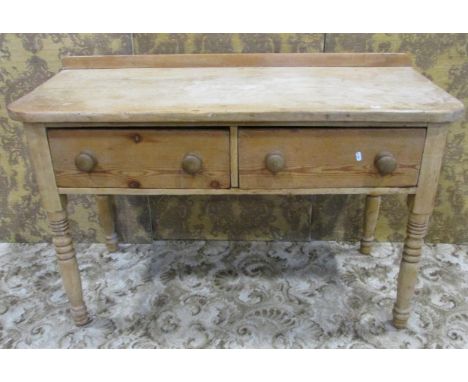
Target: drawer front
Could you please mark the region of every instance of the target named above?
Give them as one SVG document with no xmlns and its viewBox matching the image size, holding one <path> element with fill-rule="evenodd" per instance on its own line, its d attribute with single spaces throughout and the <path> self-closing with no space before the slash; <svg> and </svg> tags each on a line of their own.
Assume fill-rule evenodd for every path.
<svg viewBox="0 0 468 382">
<path fill-rule="evenodd" d="M 313 128 L 242 128 L 239 132 L 239 187 L 246 189 L 356 187 L 395 187 L 416 186 L 425 139 L 425 128 L 343 128 L 339 129 Z"/>
<path fill-rule="evenodd" d="M 53 165 L 58 186 L 63 187 L 85 187 L 132 188 L 226 188 L 230 186 L 229 129 L 178 129 L 115 129 L 49 129 L 48 135 Z"/>
</svg>

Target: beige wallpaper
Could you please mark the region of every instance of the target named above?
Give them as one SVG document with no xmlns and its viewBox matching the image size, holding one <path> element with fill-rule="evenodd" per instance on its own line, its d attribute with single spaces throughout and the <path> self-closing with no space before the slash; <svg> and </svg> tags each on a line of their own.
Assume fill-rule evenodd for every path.
<svg viewBox="0 0 468 382">
<path fill-rule="evenodd" d="M 329 34 L 0 34 L 0 241 L 33 242 L 48 240 L 48 231 L 44 212 L 40 206 L 21 125 L 9 119 L 5 105 L 25 94 L 60 70 L 60 58 L 65 55 L 193 53 L 224 52 L 409 52 L 413 54 L 416 67 L 439 85 L 468 105 L 468 35 L 434 34 L 347 34 L 343 35 Z M 355 240 L 359 237 L 362 217 L 363 196 L 351 196 L 281 197 L 277 196 L 221 197 L 174 197 L 116 197 L 118 216 L 118 230 L 123 240 L 133 242 L 146 242 L 152 239 L 269 239 L 302 240 L 316 239 Z M 468 139 L 465 120 L 451 127 L 436 208 L 427 241 L 457 243 L 468 242 L 468 189 Z M 78 241 L 102 241 L 103 237 L 97 221 L 94 197 L 70 197 L 70 212 L 73 235 Z M 381 240 L 402 241 L 407 208 L 402 197 L 384 197 L 382 215 L 377 228 L 377 238 Z"/>
</svg>

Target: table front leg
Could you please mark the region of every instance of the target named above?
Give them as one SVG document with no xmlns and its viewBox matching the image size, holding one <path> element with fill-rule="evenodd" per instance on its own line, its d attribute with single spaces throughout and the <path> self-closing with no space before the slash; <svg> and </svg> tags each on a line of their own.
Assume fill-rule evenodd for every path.
<svg viewBox="0 0 468 382">
<path fill-rule="evenodd" d="M 115 217 L 113 209 L 113 197 L 109 195 L 96 195 L 96 199 L 98 210 L 100 223 L 105 235 L 106 245 L 109 252 L 114 252 L 118 250 L 118 240 L 117 235 L 115 231 Z"/>
<path fill-rule="evenodd" d="M 417 214 L 411 211 L 408 219 L 407 230 L 407 235 L 404 244 L 397 287 L 397 299 L 393 311 L 393 323 L 396 328 L 405 328 L 410 314 L 411 304 L 411 300 L 414 294 L 421 255 L 422 247 L 424 243 L 423 239 L 427 231 L 429 216 L 428 214 Z"/>
<path fill-rule="evenodd" d="M 59 269 L 63 282 L 64 288 L 69 300 L 71 307 L 71 313 L 74 321 L 77 326 L 82 326 L 89 322 L 89 316 L 83 298 L 81 280 L 75 251 L 70 233 L 68 219 L 66 211 L 66 198 L 62 197 L 64 206 L 62 210 L 58 211 L 49 211 L 48 216 L 49 224 L 51 228 Z"/>
<path fill-rule="evenodd" d="M 30 159 L 35 171 L 35 175 L 43 206 L 47 213 L 49 224 L 51 228 L 53 236 L 53 243 L 55 247 L 57 259 L 65 290 L 71 305 L 71 313 L 76 325 L 85 325 L 89 320 L 88 313 L 83 299 L 82 292 L 81 280 L 75 253 L 69 229 L 69 225 L 66 210 L 67 200 L 66 196 L 59 194 L 56 184 L 52 160 L 50 154 L 46 127 L 39 124 L 36 125 L 24 124 L 29 149 Z"/>
<path fill-rule="evenodd" d="M 406 328 L 410 313 L 411 305 L 411 300 L 414 294 L 424 238 L 427 232 L 429 219 L 433 211 L 447 133 L 447 125 L 430 125 L 427 129 L 423 158 L 422 159 L 417 190 L 415 195 L 409 195 L 408 200 L 409 214 L 407 226 L 407 235 L 404 243 L 397 288 L 397 297 L 393 312 L 393 323 L 396 328 Z"/>
</svg>

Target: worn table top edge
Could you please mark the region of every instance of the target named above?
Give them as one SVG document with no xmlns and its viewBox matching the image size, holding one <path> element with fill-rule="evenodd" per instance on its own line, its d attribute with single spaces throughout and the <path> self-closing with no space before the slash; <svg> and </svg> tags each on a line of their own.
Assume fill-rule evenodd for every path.
<svg viewBox="0 0 468 382">
<path fill-rule="evenodd" d="M 274 122 L 324 122 L 328 121 L 339 122 L 397 122 L 420 123 L 450 123 L 462 118 L 465 110 L 463 103 L 429 80 L 413 68 L 408 67 L 420 77 L 426 80 L 448 96 L 448 102 L 442 102 L 431 110 L 413 110 L 389 109 L 380 111 L 366 109 L 362 110 L 328 109 L 310 111 L 302 109 L 274 111 L 247 111 L 237 110 L 217 112 L 204 111 L 166 112 L 156 110 L 152 112 L 129 112 L 99 113 L 86 111 L 82 112 L 74 111 L 32 110 L 27 106 L 43 85 L 65 72 L 78 71 L 85 71 L 90 69 L 65 69 L 60 72 L 26 95 L 11 103 L 7 106 L 8 114 L 12 119 L 28 123 L 101 123 L 108 122 L 123 123 L 127 122 L 148 123 L 155 122 L 182 123 L 195 122 L 193 123 L 214 122 L 233 124 L 244 122 L 259 122 L 263 123 Z M 97 70 L 119 70 L 117 69 L 92 69 Z M 179 68 L 162 68 L 166 69 L 181 69 Z"/>
<path fill-rule="evenodd" d="M 123 114 L 90 114 L 72 115 L 68 113 L 54 112 L 38 112 L 32 113 L 17 111 L 11 106 L 8 110 L 9 116 L 14 120 L 32 124 L 77 123 L 83 124 L 90 123 L 165 123 L 172 124 L 176 123 L 187 124 L 192 123 L 196 124 L 203 123 L 229 125 L 256 123 L 268 124 L 289 123 L 295 122 L 299 124 L 319 122 L 334 122 L 346 124 L 350 122 L 365 123 L 373 122 L 380 123 L 406 123 L 437 124 L 450 123 L 461 119 L 464 114 L 464 107 L 461 103 L 460 106 L 451 110 L 433 111 L 429 113 L 414 111 L 406 112 L 398 111 L 376 112 L 343 111 L 339 113 L 335 112 L 331 114 L 326 112 L 292 112 L 288 115 L 284 112 L 275 113 L 267 112 L 256 112 L 255 114 L 238 112 L 230 113 L 210 113 L 198 114 L 188 113 L 184 114 L 176 113 L 172 114 L 168 113 L 136 114 L 129 113 Z"/>
</svg>

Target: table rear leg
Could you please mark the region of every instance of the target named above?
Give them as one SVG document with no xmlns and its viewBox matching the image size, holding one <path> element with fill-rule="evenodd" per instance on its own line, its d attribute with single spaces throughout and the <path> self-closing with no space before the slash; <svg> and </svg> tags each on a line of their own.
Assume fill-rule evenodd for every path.
<svg viewBox="0 0 468 382">
<path fill-rule="evenodd" d="M 115 218 L 113 206 L 113 197 L 109 195 L 96 195 L 96 199 L 98 210 L 100 223 L 103 229 L 105 235 L 106 245 L 109 252 L 114 252 L 118 250 L 118 240 L 117 235 L 115 231 Z"/>
<path fill-rule="evenodd" d="M 377 195 L 367 195 L 366 198 L 365 210 L 364 219 L 363 236 L 361 240 L 360 247 L 360 252 L 363 254 L 370 255 L 374 242 L 375 238 L 375 231 L 380 209 L 381 200 L 381 196 Z"/>
</svg>

